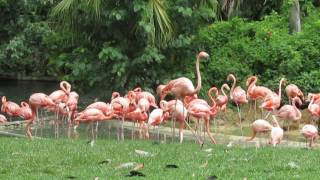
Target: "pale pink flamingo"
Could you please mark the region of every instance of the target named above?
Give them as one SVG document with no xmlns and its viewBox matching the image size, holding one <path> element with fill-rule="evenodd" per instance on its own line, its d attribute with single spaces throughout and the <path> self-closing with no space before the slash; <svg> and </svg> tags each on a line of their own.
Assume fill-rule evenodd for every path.
<svg viewBox="0 0 320 180">
<path fill-rule="evenodd" d="M 217 106 L 221 111 L 225 111 L 226 110 L 226 106 L 228 102 L 228 97 L 225 92 L 224 89 L 230 90 L 229 86 L 227 84 L 223 84 L 221 87 L 221 91 L 223 95 L 219 95 L 219 92 L 217 88 L 215 87 L 214 87 L 210 90 L 215 93 L 215 101 Z M 207 95 L 211 96 L 211 92 Z"/>
<path fill-rule="evenodd" d="M 286 86 L 285 90 L 289 100 L 289 105 L 291 101 L 294 97 L 299 97 L 303 102 L 304 100 L 304 95 L 302 91 L 294 84 L 288 84 L 290 85 Z"/>
<path fill-rule="evenodd" d="M 307 141 L 309 138 L 309 147 L 312 147 L 314 143 L 318 136 L 318 131 L 316 127 L 314 125 L 310 124 L 307 124 L 303 126 L 300 132 L 301 132 L 301 133 L 306 139 Z"/>
<path fill-rule="evenodd" d="M 308 106 L 308 110 L 311 115 L 317 118 L 320 117 L 320 104 L 316 103 L 315 100 L 316 98 L 317 100 L 317 97 L 313 95 L 310 96 L 311 100 Z"/>
<path fill-rule="evenodd" d="M 11 117 L 14 117 L 19 116 L 19 112 L 20 108 L 19 105 L 11 101 L 7 101 L 6 96 L 3 96 L 2 98 L 2 102 L 1 111 L 9 115 L 11 120 Z"/>
<path fill-rule="evenodd" d="M 252 134 L 250 138 L 246 140 L 249 141 L 253 140 L 256 136 L 257 134 L 270 132 L 272 129 L 273 128 L 271 124 L 267 121 L 263 119 L 260 119 L 256 120 L 251 124 Z"/>
<path fill-rule="evenodd" d="M 78 102 L 79 101 L 79 97 L 78 93 L 75 92 L 75 91 L 71 91 L 69 95 L 66 104 L 68 108 L 68 123 L 70 128 L 71 126 L 76 114 Z"/>
<path fill-rule="evenodd" d="M 208 58 L 209 56 L 207 53 L 202 51 L 197 55 L 196 60 L 196 65 L 197 85 L 195 89 L 194 86 L 191 80 L 185 77 L 181 77 L 170 81 L 165 85 L 164 86 L 162 85 L 158 86 L 157 91 L 160 95 L 160 100 L 163 100 L 166 96 L 168 94 L 172 94 L 177 99 L 183 101 L 186 96 L 192 96 L 197 97 L 197 95 L 200 91 L 202 86 L 201 82 L 200 65 L 200 60 L 205 59 L 203 58 Z M 173 128 L 174 126 L 173 133 L 173 137 L 175 137 L 175 120 L 173 120 Z"/>
<path fill-rule="evenodd" d="M 0 124 L 6 123 L 7 121 L 7 119 L 4 115 L 0 114 Z"/>
<path fill-rule="evenodd" d="M 246 92 L 239 86 L 235 87 L 236 85 L 236 79 L 234 75 L 233 74 L 229 74 L 227 78 L 227 82 L 228 81 L 232 80 L 233 82 L 230 92 L 230 99 L 234 101 L 237 106 L 238 113 L 240 121 L 241 134 L 243 137 L 242 123 L 241 112 L 240 105 L 248 102 L 246 95 Z"/>
<path fill-rule="evenodd" d="M 299 107 L 302 103 L 300 99 L 301 98 L 295 97 L 292 101 L 292 105 L 285 105 L 280 108 L 276 113 L 275 115 L 280 118 L 285 120 L 298 121 L 301 119 L 302 115 L 300 111 L 296 106 L 296 103 L 300 104 L 299 105 Z M 290 126 L 288 124 L 288 131 L 289 133 L 289 128 Z"/>
<path fill-rule="evenodd" d="M 141 110 L 145 112 L 149 112 L 150 106 L 150 102 L 145 98 L 141 98 L 138 102 L 138 106 Z"/>
<path fill-rule="evenodd" d="M 157 108 L 158 107 L 156 103 L 155 97 L 149 92 L 145 91 L 141 91 L 143 90 L 139 87 L 135 88 L 133 91 L 135 94 L 136 103 L 137 103 L 141 100 L 140 99 L 144 98 L 144 99 L 148 100 L 148 101 L 150 105 L 151 106 L 155 108 Z"/>
<path fill-rule="evenodd" d="M 164 120 L 165 119 L 169 116 L 169 112 L 165 112 L 161 109 L 160 108 L 156 108 L 152 110 L 149 116 L 148 121 L 148 125 L 157 126 L 159 126 Z M 159 133 L 159 127 L 157 128 L 158 130 L 158 141 L 160 140 Z"/>
<path fill-rule="evenodd" d="M 185 96 L 192 96 L 198 94 L 201 89 L 201 77 L 199 63 L 201 59 L 207 58 L 210 56 L 205 52 L 200 52 L 197 56 L 196 64 L 197 82 L 197 86 L 195 89 L 191 80 L 185 77 L 182 77 L 169 81 L 165 86 L 161 85 L 160 88 L 156 89 L 159 91 L 161 90 L 160 97 L 162 101 L 166 96 L 169 93 L 175 96 L 175 98 L 176 98 L 182 101 L 183 100 Z"/>
<path fill-rule="evenodd" d="M 38 109 L 41 108 L 47 108 L 56 107 L 56 105 L 46 94 L 42 93 L 35 93 L 31 95 L 29 99 L 29 104 L 31 108 L 34 115 L 34 118 L 28 123 L 27 124 L 26 128 L 28 129 L 27 131 L 31 132 L 31 126 L 35 118 L 36 119 L 38 120 Z"/>
<path fill-rule="evenodd" d="M 75 123 L 75 130 L 79 125 L 79 123 L 91 123 L 92 126 L 92 138 L 95 139 L 97 138 L 98 128 L 98 121 L 108 120 L 113 118 L 113 114 L 112 113 L 108 116 L 105 115 L 101 110 L 93 108 L 88 108 L 90 109 L 86 109 L 80 113 L 79 114 L 75 119 L 74 121 Z M 94 135 L 93 125 L 92 123 L 95 123 L 96 121 L 96 128 L 95 133 Z"/>
<path fill-rule="evenodd" d="M 22 103 L 21 101 L 21 106 L 19 112 L 19 116 L 25 120 L 29 122 L 28 123 L 33 121 L 35 115 L 32 111 L 31 106 L 30 108 L 29 104 L 23 101 Z M 26 128 L 26 134 L 29 138 L 33 138 L 32 137 L 31 129 L 30 128 Z"/>
<path fill-rule="evenodd" d="M 258 79 L 256 76 L 252 76 L 248 78 L 246 84 L 248 88 L 247 92 L 247 96 L 249 98 L 247 99 L 254 100 L 255 104 L 254 115 L 254 119 L 256 119 L 256 106 L 257 100 L 262 99 L 264 99 L 267 95 L 272 94 L 272 92 L 269 88 L 262 86 L 256 86 L 256 83 Z"/>
<path fill-rule="evenodd" d="M 86 107 L 86 109 L 94 108 L 97 109 L 101 110 L 106 116 L 110 115 L 111 111 L 111 105 L 109 103 L 101 102 L 95 102 Z"/>
<path fill-rule="evenodd" d="M 278 94 L 274 92 L 272 94 L 268 94 L 264 99 L 262 104 L 261 104 L 260 108 L 262 108 L 268 111 L 270 111 L 269 112 L 265 118 L 266 119 L 267 119 L 270 113 L 275 110 L 279 108 L 281 103 L 281 89 L 282 85 L 287 81 L 283 78 L 282 77 L 279 83 L 279 91 L 278 89 L 279 94 Z"/>
<path fill-rule="evenodd" d="M 60 102 L 66 103 L 68 99 L 68 95 L 69 95 L 71 90 L 71 86 L 68 82 L 64 81 L 63 80 L 60 84 L 60 88 L 62 89 L 58 90 L 57 90 L 51 93 L 49 96 L 55 104 L 62 103 Z"/>
<path fill-rule="evenodd" d="M 177 120 L 179 122 L 179 126 L 180 142 L 181 144 L 183 141 L 183 130 L 185 125 L 185 121 L 187 117 L 187 110 L 184 105 L 180 100 L 174 100 L 168 101 L 162 100 L 161 102 L 160 100 L 160 105 L 161 109 L 165 112 L 169 112 L 169 116 L 166 117 L 165 120 L 168 120 L 173 118 Z"/>
<path fill-rule="evenodd" d="M 270 138 L 271 138 L 269 143 L 275 147 L 278 144 L 280 144 L 283 138 L 283 130 L 279 125 L 278 121 L 276 120 L 275 116 L 271 116 L 273 117 L 272 123 L 272 127 L 273 126 L 271 131 Z"/>
</svg>

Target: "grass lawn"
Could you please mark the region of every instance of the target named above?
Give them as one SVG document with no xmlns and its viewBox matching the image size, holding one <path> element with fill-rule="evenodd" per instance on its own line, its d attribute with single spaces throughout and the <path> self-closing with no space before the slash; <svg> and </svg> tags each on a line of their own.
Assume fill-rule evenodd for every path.
<svg viewBox="0 0 320 180">
<path fill-rule="evenodd" d="M 315 149 L 311 150 L 305 149 L 279 148 L 263 147 L 259 149 L 238 147 L 234 146 L 229 148 L 225 146 L 206 144 L 201 150 L 197 144 L 192 142 L 165 144 L 156 144 L 151 141 L 134 140 L 136 141 L 127 140 L 122 142 L 105 139 L 98 140 L 94 146 L 87 144 L 85 140 L 44 139 L 28 140 L 20 138 L 14 138 L 0 137 L 1 156 L 0 179 L 95 179 L 96 176 L 100 179 L 124 179 L 129 172 L 134 167 L 124 168 L 117 168 L 120 164 L 129 162 L 144 163 L 144 168 L 139 170 L 147 177 L 132 177 L 129 179 L 206 179 L 210 176 L 216 175 L 219 179 L 242 179 L 246 177 L 249 179 L 318 179 L 320 174 L 319 169 L 319 165 L 320 151 Z M 154 154 L 153 158 L 139 155 L 134 150 L 143 150 Z M 175 164 L 179 168 L 165 168 L 169 164 Z M 102 161 L 111 159 L 110 163 L 98 164 Z M 206 152 L 207 149 L 212 149 L 212 152 Z"/>
</svg>

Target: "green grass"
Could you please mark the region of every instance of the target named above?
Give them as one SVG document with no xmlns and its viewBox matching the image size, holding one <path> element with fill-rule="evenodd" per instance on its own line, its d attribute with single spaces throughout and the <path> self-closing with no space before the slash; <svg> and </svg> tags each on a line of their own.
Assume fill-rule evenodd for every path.
<svg viewBox="0 0 320 180">
<path fill-rule="evenodd" d="M 132 168 L 117 169 L 116 167 L 122 163 L 131 162 L 144 163 L 145 167 L 140 171 L 146 175 L 146 178 L 136 177 L 136 179 L 205 179 L 209 176 L 214 175 L 221 179 L 242 179 L 247 176 L 250 179 L 318 179 L 320 173 L 318 169 L 319 154 L 319 150 L 263 147 L 259 149 L 238 147 L 234 146 L 230 148 L 220 145 L 216 145 L 206 144 L 202 150 L 201 150 L 197 144 L 191 142 L 166 144 L 155 144 L 151 141 L 131 140 L 120 142 L 113 140 L 98 140 L 96 144 L 92 147 L 87 144 L 85 140 L 47 139 L 28 140 L 20 138 L 10 138 L 0 137 L 1 154 L 0 159 L 1 164 L 0 171 L 0 179 L 66 179 L 70 176 L 78 177 L 76 179 L 93 179 L 98 176 L 101 179 L 124 179 Z M 137 149 L 154 153 L 156 155 L 152 157 L 146 157 L 140 156 L 133 152 Z M 169 169 L 164 167 L 168 164 L 174 164 L 179 167 L 176 169 Z M 111 163 L 98 165 L 100 161 L 111 159 Z M 208 160 L 208 165 L 205 167 L 199 167 Z M 205 152 L 204 149 L 212 148 L 212 152 Z"/>
</svg>

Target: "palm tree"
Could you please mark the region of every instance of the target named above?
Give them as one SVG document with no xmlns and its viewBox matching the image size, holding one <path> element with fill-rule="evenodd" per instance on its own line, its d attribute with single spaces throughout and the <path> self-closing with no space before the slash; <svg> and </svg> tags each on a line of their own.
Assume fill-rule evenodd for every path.
<svg viewBox="0 0 320 180">
<path fill-rule="evenodd" d="M 82 22 L 78 20 L 81 15 L 85 14 L 91 23 L 93 28 L 103 22 L 101 15 L 102 11 L 107 9 L 108 2 L 101 0 L 61 0 L 53 9 L 51 15 L 57 20 L 58 24 L 62 27 L 78 33 L 73 33 L 73 35 L 79 35 L 82 31 L 80 27 Z M 142 14 L 140 18 L 136 23 L 143 26 L 147 27 L 148 39 L 148 43 L 152 45 L 161 45 L 165 43 L 171 39 L 173 33 L 173 29 L 171 21 L 169 16 L 167 12 L 166 1 L 164 0 L 148 0 L 143 9 Z M 130 3 L 131 1 L 126 2 Z"/>
</svg>

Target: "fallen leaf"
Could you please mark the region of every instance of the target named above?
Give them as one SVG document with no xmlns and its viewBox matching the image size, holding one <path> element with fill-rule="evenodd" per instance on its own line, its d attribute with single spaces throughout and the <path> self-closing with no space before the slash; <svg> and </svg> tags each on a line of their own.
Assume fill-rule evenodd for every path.
<svg viewBox="0 0 320 180">
<path fill-rule="evenodd" d="M 209 180 L 217 180 L 219 178 L 217 176 L 213 175 L 214 176 L 210 176 L 206 179 Z"/>
<path fill-rule="evenodd" d="M 208 163 L 207 159 L 206 162 L 203 164 L 199 166 L 199 168 L 203 168 L 207 167 Z"/>
<path fill-rule="evenodd" d="M 135 153 L 139 155 L 147 157 L 151 157 L 155 156 L 155 154 L 148 152 L 140 150 L 135 150 Z"/>
<path fill-rule="evenodd" d="M 208 149 L 202 150 L 209 153 L 213 151 L 212 150 L 214 149 L 210 148 Z"/>
<path fill-rule="evenodd" d="M 74 176 L 73 176 L 69 175 L 71 176 L 66 176 L 66 178 L 71 179 L 76 179 L 78 177 Z"/>
<path fill-rule="evenodd" d="M 143 164 L 138 164 L 132 169 L 135 171 L 137 171 L 143 168 L 144 168 L 144 164 L 142 163 Z"/>
<path fill-rule="evenodd" d="M 127 168 L 133 167 L 133 166 L 137 164 L 136 162 L 129 162 L 121 164 L 120 165 L 116 167 L 116 169 Z"/>
<path fill-rule="evenodd" d="M 98 163 L 99 165 L 103 164 L 107 164 L 111 162 L 111 159 L 108 159 L 104 160 Z"/>
<path fill-rule="evenodd" d="M 231 141 L 230 141 L 227 146 L 229 148 L 233 146 L 233 142 Z"/>
<path fill-rule="evenodd" d="M 166 165 L 166 168 L 178 168 L 178 166 L 173 164 L 170 164 Z"/>
<path fill-rule="evenodd" d="M 138 171 L 133 171 L 135 170 L 129 172 L 131 173 L 128 175 L 126 175 L 126 177 L 139 176 L 145 177 L 146 176 L 142 173 Z"/>
<path fill-rule="evenodd" d="M 300 167 L 295 163 L 296 162 L 291 161 L 288 163 L 288 166 L 293 169 L 296 169 Z"/>
</svg>

